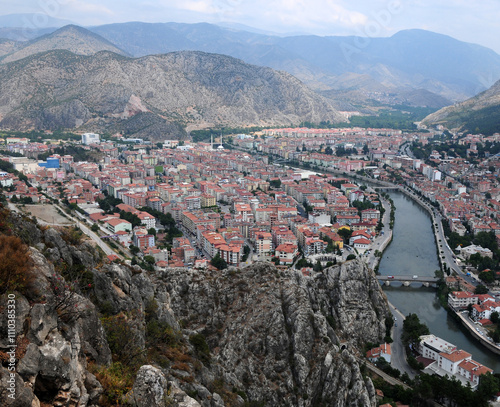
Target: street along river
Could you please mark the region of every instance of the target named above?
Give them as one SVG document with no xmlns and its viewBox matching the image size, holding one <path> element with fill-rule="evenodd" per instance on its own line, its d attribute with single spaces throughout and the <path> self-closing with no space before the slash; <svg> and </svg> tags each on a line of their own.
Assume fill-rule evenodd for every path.
<svg viewBox="0 0 500 407">
<path fill-rule="evenodd" d="M 379 266 L 380 275 L 405 275 L 434 276 L 434 272 L 439 269 L 435 240 L 433 235 L 431 220 L 428 212 L 410 198 L 400 192 L 389 192 L 396 207 L 393 240 L 384 253 Z M 437 298 L 435 289 L 422 287 L 420 283 L 413 283 L 410 287 L 405 287 L 396 282 L 392 282 L 390 287 L 383 288 L 390 302 L 405 315 L 416 313 L 421 321 L 426 323 L 432 333 L 454 344 L 459 348 L 471 353 L 473 359 L 493 369 L 496 373 L 500 372 L 500 357 L 489 351 L 481 345 L 456 321 L 441 307 Z"/>
</svg>

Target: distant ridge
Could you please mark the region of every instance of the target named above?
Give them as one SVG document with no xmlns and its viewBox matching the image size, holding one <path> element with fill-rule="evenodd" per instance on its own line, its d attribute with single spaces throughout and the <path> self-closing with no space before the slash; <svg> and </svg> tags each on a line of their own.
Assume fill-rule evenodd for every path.
<svg viewBox="0 0 500 407">
<path fill-rule="evenodd" d="M 6 63 L 25 58 L 34 54 L 58 49 L 67 50 L 79 55 L 92 55 L 101 51 L 108 51 L 123 55 L 127 54 L 104 38 L 84 28 L 73 25 L 68 25 L 59 29 L 54 32 L 35 39 L 21 45 L 19 49 L 3 57 L 1 62 Z"/>
<path fill-rule="evenodd" d="M 403 30 L 388 38 L 363 38 L 352 36 L 335 36 L 323 37 L 311 35 L 281 36 L 269 35 L 202 23 L 192 24 L 170 23 L 159 23 L 153 24 L 134 22 L 104 25 L 90 29 L 112 42 L 132 55 L 139 56 L 183 50 L 195 50 L 224 54 L 239 58 L 246 62 L 289 72 L 316 90 L 335 90 L 346 89 L 341 80 L 346 75 L 350 76 L 352 89 L 362 89 L 369 79 L 371 86 L 381 86 L 385 88 L 380 97 L 381 101 L 402 92 L 408 95 L 408 91 L 422 89 L 452 101 L 463 100 L 484 90 L 500 78 L 500 55 L 485 47 L 460 41 L 448 36 L 423 30 Z M 363 82 L 357 83 L 352 81 L 353 75 L 359 75 Z M 354 98 L 353 102 L 363 102 L 363 99 Z M 360 48 L 359 43 L 367 44 Z"/>
<path fill-rule="evenodd" d="M 275 71 L 269 68 L 254 66 L 228 56 L 188 51 L 143 57 L 135 59 L 104 51 L 91 56 L 81 56 L 62 49 L 38 54 L 0 66 L 0 128 L 22 130 L 34 129 L 85 128 L 103 131 L 117 131 L 161 138 L 182 136 L 184 127 L 241 126 L 296 125 L 304 120 L 318 122 L 322 120 L 341 121 L 346 119 L 331 104 L 288 73 Z"/>
<path fill-rule="evenodd" d="M 442 125 L 450 129 L 458 131 L 480 133 L 487 135 L 491 135 L 495 133 L 500 133 L 500 81 L 497 81 L 492 87 L 476 96 L 465 101 L 442 109 L 430 115 L 423 120 L 422 124 L 430 126 Z"/>
</svg>

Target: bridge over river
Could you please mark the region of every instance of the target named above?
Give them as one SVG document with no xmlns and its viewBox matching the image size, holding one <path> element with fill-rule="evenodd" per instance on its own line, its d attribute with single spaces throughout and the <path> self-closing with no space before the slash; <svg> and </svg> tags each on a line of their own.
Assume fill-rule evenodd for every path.
<svg viewBox="0 0 500 407">
<path fill-rule="evenodd" d="M 390 283 L 395 281 L 403 283 L 403 285 L 407 286 L 415 282 L 421 283 L 425 286 L 428 287 L 433 284 L 436 284 L 439 279 L 435 277 L 424 276 L 408 275 L 407 276 L 403 275 L 386 276 L 378 275 L 377 278 L 378 280 L 386 285 L 390 285 Z"/>
</svg>

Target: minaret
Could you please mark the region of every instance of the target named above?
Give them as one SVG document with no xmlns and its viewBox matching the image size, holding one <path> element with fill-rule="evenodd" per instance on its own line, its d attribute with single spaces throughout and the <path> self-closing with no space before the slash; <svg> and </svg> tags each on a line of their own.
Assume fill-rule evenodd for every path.
<svg viewBox="0 0 500 407">
<path fill-rule="evenodd" d="M 211 134 L 211 150 L 213 150 L 213 134 Z"/>
</svg>

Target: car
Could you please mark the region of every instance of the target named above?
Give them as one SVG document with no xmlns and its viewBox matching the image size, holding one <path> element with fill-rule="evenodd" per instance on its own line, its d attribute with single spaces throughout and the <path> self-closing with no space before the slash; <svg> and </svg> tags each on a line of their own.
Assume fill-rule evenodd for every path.
<svg viewBox="0 0 500 407">
<path fill-rule="evenodd" d="M 418 275 L 413 275 L 412 279 L 413 278 L 414 279 L 418 279 Z"/>
<path fill-rule="evenodd" d="M 389 279 L 394 279 L 394 276 L 390 275 L 386 277 Z"/>
</svg>

